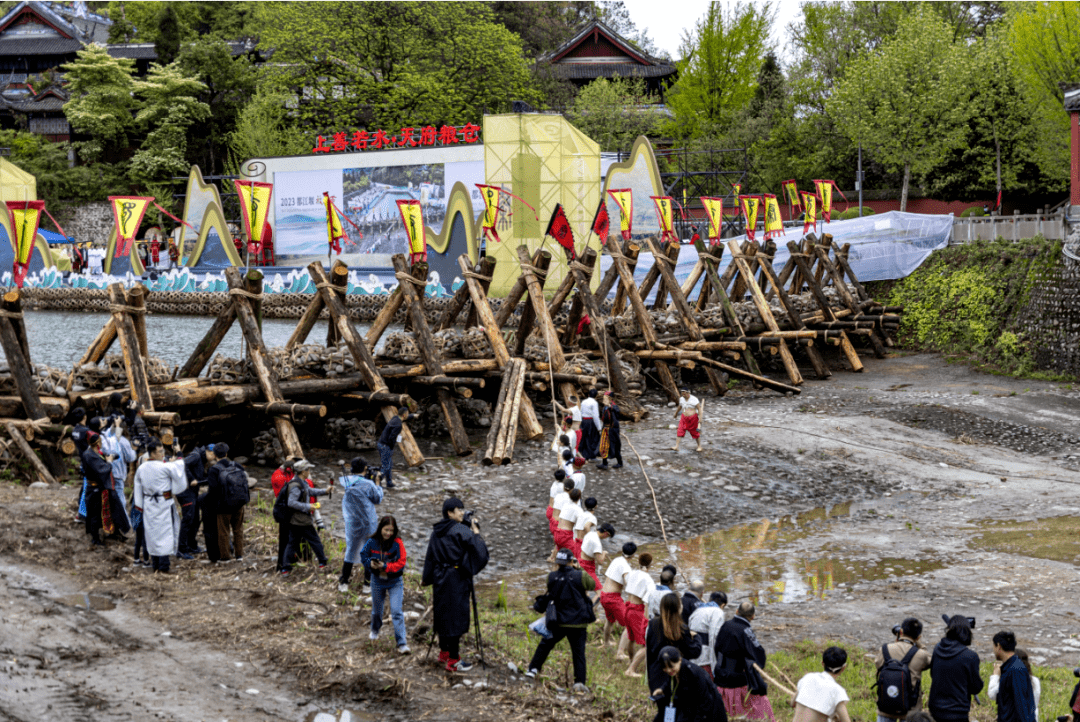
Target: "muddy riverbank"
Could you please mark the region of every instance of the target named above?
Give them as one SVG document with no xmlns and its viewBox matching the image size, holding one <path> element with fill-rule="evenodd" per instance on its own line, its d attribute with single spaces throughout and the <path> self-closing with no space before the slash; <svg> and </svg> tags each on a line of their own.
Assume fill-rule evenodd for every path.
<svg viewBox="0 0 1080 722">
<path fill-rule="evenodd" d="M 978 618 L 975 650 L 987 656 L 993 631 L 1012 627 L 1038 663 L 1074 667 L 1080 652 L 1076 631 L 1080 512 L 1080 393 L 1063 385 L 981 375 L 935 356 L 895 354 L 883 361 L 867 359 L 864 374 L 839 373 L 827 382 L 807 382 L 801 397 L 786 398 L 737 387 L 725 399 L 706 398 L 704 452 L 672 451 L 674 411 L 657 397 L 646 397 L 651 414 L 639 425 L 624 424 L 626 468 L 588 474 L 587 494 L 599 499 L 598 516 L 619 530 L 611 550 L 630 538 L 681 567 L 685 579 L 699 576 L 734 599 L 752 598 L 760 605 L 756 626 L 766 647 L 786 647 L 805 639 L 836 639 L 868 650 L 889 637 L 889 627 L 912 614 L 927 622 L 927 641 L 937 640 L 940 614 L 967 614 Z M 457 719 L 451 705 L 465 702 L 468 692 L 417 659 L 398 660 L 378 650 L 382 673 L 409 683 L 383 693 L 362 666 L 373 659 L 363 623 L 363 599 L 334 592 L 332 579 L 310 573 L 282 583 L 273 578 L 273 537 L 263 528 L 255 529 L 244 569 L 178 561 L 178 575 L 159 583 L 129 568 L 126 549 L 92 556 L 69 517 L 74 488 L 34 490 L 0 487 L 0 572 L 14 575 L 2 603 L 30 619 L 78 615 L 82 625 L 126 613 L 133 629 L 145 622 L 190 644 L 170 650 L 172 664 L 188 665 L 187 691 L 220 683 L 233 691 L 189 696 L 193 707 L 154 708 L 172 719 L 295 719 L 359 701 L 379 719 Z M 413 562 L 419 568 L 430 527 L 446 494 L 458 494 L 481 519 L 493 558 L 482 579 L 485 599 L 493 596 L 498 581 L 507 581 L 512 604 L 540 594 L 550 540 L 543 513 L 554 464 L 545 443 L 522 443 L 509 467 L 482 467 L 474 459 L 432 459 L 416 470 L 395 469 L 397 489 L 389 492 L 379 511 L 397 515 Z M 47 657 L 49 676 L 83 676 L 95 648 L 85 635 L 45 636 L 34 654 Z M 529 698 L 504 669 L 477 677 L 492 687 L 476 719 L 496 718 Z M 296 689 L 294 675 L 322 669 L 324 692 L 316 696 L 305 686 L 301 705 L 274 701 Z M 85 612 L 52 599 L 85 593 L 107 596 L 117 609 Z M 252 663 L 256 700 L 221 671 L 235 662 Z M 137 681 L 117 676 L 116 701 L 136 718 Z M 244 623 L 216 631 L 208 610 L 234 603 Z M 326 478 L 345 451 L 313 450 L 318 477 Z M 115 718 L 86 695 L 76 700 L 84 719 Z M 282 646 L 295 634 L 309 634 L 310 649 L 303 653 Z M 166 674 L 164 658 L 143 657 L 146 674 Z M 648 472 L 670 546 L 665 545 L 644 471 Z M 431 457 L 445 454 L 442 440 L 426 440 L 420 446 Z M 49 577 L 50 592 L 20 592 L 16 587 L 46 588 L 26 574 Z M 337 499 L 323 509 L 333 527 L 340 525 Z M 0 691 L 0 707 L 16 720 L 22 717 Z M 265 487 L 269 471 L 250 469 Z M 10 664 L 0 675 L 15 680 Z"/>
</svg>

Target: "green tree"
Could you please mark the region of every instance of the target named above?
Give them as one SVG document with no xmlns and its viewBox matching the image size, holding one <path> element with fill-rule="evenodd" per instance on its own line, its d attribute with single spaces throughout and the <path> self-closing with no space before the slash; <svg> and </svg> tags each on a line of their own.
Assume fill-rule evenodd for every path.
<svg viewBox="0 0 1080 722">
<path fill-rule="evenodd" d="M 535 100 L 520 38 L 495 21 L 491 8 L 485 4 L 450 2 L 408 2 L 386 3 L 346 2 L 259 3 L 260 47 L 274 49 L 275 70 L 268 77 L 272 90 L 299 96 L 297 112 L 304 123 L 321 132 L 356 127 L 395 129 L 429 124 L 478 122 L 483 112 L 506 111 L 513 99 Z"/>
<path fill-rule="evenodd" d="M 228 157 L 229 136 L 235 128 L 240 112 L 256 92 L 257 75 L 246 55 L 234 57 L 230 47 L 223 40 L 207 37 L 183 45 L 177 62 L 180 69 L 187 76 L 197 78 L 207 88 L 198 96 L 214 110 L 206 120 L 193 123 L 188 132 L 188 159 L 202 168 L 205 173 L 214 174 L 222 172 Z"/>
<path fill-rule="evenodd" d="M 152 64 L 146 80 L 137 82 L 136 92 L 143 102 L 135 120 L 146 133 L 145 139 L 130 161 L 128 175 L 135 184 L 149 188 L 168 182 L 174 176 L 185 175 L 190 167 L 186 159 L 187 131 L 192 124 L 206 119 L 210 114 L 210 106 L 197 98 L 207 89 L 203 83 L 182 73 L 177 64 L 167 65 Z"/>
<path fill-rule="evenodd" d="M 1077 30 L 1080 25 L 1080 4 L 1067 2 L 1010 3 L 1007 40 L 1015 62 L 1016 73 L 1025 97 L 1032 108 L 1038 140 L 1033 149 L 1042 172 L 1060 188 L 1064 188 L 1068 178 L 1069 158 L 1069 119 L 1063 105 L 1063 92 L 1058 84 L 1080 82 L 1080 35 Z"/>
<path fill-rule="evenodd" d="M 736 112 L 753 98 L 757 75 L 764 55 L 770 50 L 769 35 L 774 15 L 773 5 L 767 1 L 759 5 L 740 2 L 730 5 L 714 1 L 692 30 L 684 33 L 681 49 L 683 58 L 678 64 L 680 76 L 668 95 L 668 104 L 676 116 L 668 128 L 671 134 L 681 138 L 693 137 L 727 126 Z"/>
<path fill-rule="evenodd" d="M 179 53 L 183 32 L 176 12 L 171 3 L 162 3 L 160 13 L 156 19 L 157 35 L 154 44 L 158 62 L 166 65 L 172 62 Z"/>
<path fill-rule="evenodd" d="M 88 140 L 74 143 L 81 157 L 89 161 L 101 159 L 106 150 L 121 151 L 128 147 L 129 134 L 134 127 L 133 113 L 138 105 L 134 97 L 135 81 L 132 76 L 135 64 L 131 59 L 112 58 L 103 46 L 92 44 L 78 52 L 76 60 L 62 67 L 71 99 L 64 106 L 64 112 L 73 130 L 87 136 Z"/>
<path fill-rule="evenodd" d="M 648 93 L 643 79 L 606 79 L 600 78 L 582 88 L 575 99 L 573 109 L 566 115 L 570 122 L 599 144 L 603 151 L 629 151 L 635 139 L 640 135 L 649 135 L 655 132 L 662 119 L 660 113 L 650 107 L 656 99 Z"/>
<path fill-rule="evenodd" d="M 45 199 L 55 216 L 55 203 L 60 200 L 82 203 L 101 200 L 111 194 L 121 194 L 127 192 L 128 186 L 115 166 L 105 163 L 98 163 L 93 166 L 79 165 L 69 167 L 67 144 L 49 142 L 43 136 L 25 131 L 0 130 L 0 146 L 10 148 L 9 160 L 20 168 L 35 176 L 38 198 Z"/>
<path fill-rule="evenodd" d="M 219 2 L 193 1 L 188 2 L 126 1 L 115 0 L 109 3 L 106 13 L 113 22 L 109 37 L 109 43 L 123 43 L 136 42 L 157 44 L 162 37 L 173 33 L 174 29 L 162 27 L 161 22 L 164 12 L 169 11 L 175 23 L 175 40 L 169 40 L 170 48 L 179 48 L 180 43 L 193 41 L 198 37 L 209 37 L 224 40 L 235 40 L 251 37 L 255 34 L 253 3 L 232 1 Z"/>
<path fill-rule="evenodd" d="M 883 43 L 877 51 L 853 62 L 827 102 L 828 113 L 841 131 L 852 141 L 860 141 L 890 168 L 903 170 L 900 210 L 905 210 L 912 174 L 922 175 L 943 155 L 963 142 L 970 109 L 968 105 L 969 89 L 973 79 L 965 45 L 954 42 L 951 28 L 929 10 L 920 10 L 908 17 L 894 36 Z"/>
<path fill-rule="evenodd" d="M 314 142 L 308 136 L 294 126 L 290 111 L 286 108 L 289 97 L 283 94 L 274 94 L 260 90 L 238 114 L 235 129 L 229 134 L 229 157 L 227 169 L 230 173 L 237 174 L 243 161 L 253 158 L 303 154 L 310 150 Z"/>
</svg>

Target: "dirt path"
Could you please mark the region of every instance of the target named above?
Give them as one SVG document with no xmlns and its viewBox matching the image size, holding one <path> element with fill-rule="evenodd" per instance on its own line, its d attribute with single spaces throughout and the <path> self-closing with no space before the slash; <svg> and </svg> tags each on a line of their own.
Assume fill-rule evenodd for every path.
<svg viewBox="0 0 1080 722">
<path fill-rule="evenodd" d="M 866 374 L 838 373 L 827 382 L 808 381 L 801 396 L 788 398 L 739 387 L 724 399 L 706 398 L 704 453 L 667 451 L 674 437 L 673 409 L 653 396 L 647 421 L 622 427 L 652 479 L 672 549 L 664 548 L 647 484 L 627 443 L 626 469 L 588 474 L 587 494 L 600 499 L 599 517 L 619 530 L 611 550 L 631 539 L 735 599 L 752 598 L 760 605 L 756 626 L 767 648 L 829 638 L 868 648 L 878 645 L 904 616 L 915 615 L 927 622 L 927 641 L 936 641 L 941 613 L 977 616 L 976 651 L 989 654 L 989 636 L 1000 627 L 1012 627 L 1038 663 L 1073 666 L 1080 651 L 1076 630 L 1080 519 L 1080 393 L 1064 386 L 981 375 L 931 356 L 897 355 L 881 362 L 868 358 Z M 178 561 L 178 574 L 163 581 L 130 568 L 127 547 L 94 554 L 69 516 L 74 488 L 40 490 L 0 486 L 0 719 L 257 719 L 314 719 L 356 699 L 378 719 L 457 719 L 456 711 L 476 700 L 475 688 L 446 677 L 415 655 L 405 660 L 366 640 L 365 616 L 371 602 L 335 591 L 332 578 L 304 572 L 282 584 L 272 575 L 275 538 L 265 527 L 251 528 L 247 565 L 227 568 Z M 490 468 L 469 459 L 432 460 L 417 470 L 396 470 L 399 488 L 389 492 L 379 511 L 397 515 L 414 568 L 419 569 L 427 537 L 446 494 L 458 494 L 481 519 L 493 558 L 482 579 L 490 595 L 498 579 L 510 582 L 511 600 L 530 600 L 541 588 L 550 541 L 543 513 L 554 463 L 545 443 L 521 443 L 511 466 Z M 518 716 L 529 701 L 505 669 L 477 677 L 489 690 L 471 716 L 477 720 Z M 313 451 L 322 478 L 333 472 L 341 451 Z M 116 609 L 85 610 L 83 592 L 103 597 Z M 340 529 L 337 498 L 324 506 L 332 534 Z M 415 589 L 405 599 L 413 624 L 424 606 Z M 424 441 L 424 452 L 437 456 L 441 443 Z M 251 469 L 266 487 L 269 470 Z M 554 706 L 556 718 L 574 714 Z"/>
</svg>

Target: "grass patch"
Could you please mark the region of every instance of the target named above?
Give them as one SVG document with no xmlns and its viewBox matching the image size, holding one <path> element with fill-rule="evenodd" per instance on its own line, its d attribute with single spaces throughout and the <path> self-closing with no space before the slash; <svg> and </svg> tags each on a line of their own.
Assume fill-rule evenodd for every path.
<svg viewBox="0 0 1080 722">
<path fill-rule="evenodd" d="M 970 545 L 979 548 L 1080 565 L 1080 517 L 1061 516 L 1028 521 L 989 521 L 981 524 L 982 534 L 969 541 Z"/>
</svg>

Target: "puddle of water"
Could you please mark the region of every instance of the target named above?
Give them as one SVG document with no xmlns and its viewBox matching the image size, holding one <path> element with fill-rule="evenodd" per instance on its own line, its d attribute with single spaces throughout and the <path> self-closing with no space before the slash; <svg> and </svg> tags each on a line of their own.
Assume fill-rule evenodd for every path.
<svg viewBox="0 0 1080 722">
<path fill-rule="evenodd" d="M 115 609 L 115 603 L 111 600 L 105 597 L 83 593 L 67 595 L 55 598 L 60 603 L 90 611 L 107 611 Z"/>
<path fill-rule="evenodd" d="M 1080 565 L 1080 516 L 1061 516 L 1027 521 L 974 521 L 982 531 L 981 535 L 968 542 L 973 547 Z"/>
<path fill-rule="evenodd" d="M 358 712 L 347 710 L 343 710 L 336 712 L 315 711 L 310 713 L 304 718 L 304 722 L 377 722 L 380 718 L 373 714 L 365 712 Z"/>
<path fill-rule="evenodd" d="M 895 558 L 854 559 L 843 554 L 830 554 L 827 550 L 782 552 L 784 547 L 820 532 L 822 523 L 868 509 L 882 509 L 902 501 L 899 497 L 862 502 L 849 502 L 772 520 L 766 519 L 675 542 L 674 553 L 659 543 L 639 546 L 639 553 L 647 552 L 653 555 L 652 571 L 655 579 L 665 564 L 673 563 L 680 569 L 679 586 L 689 579 L 701 578 L 705 583 L 707 592 L 724 591 L 731 600 L 751 599 L 757 604 L 792 603 L 825 598 L 828 593 L 844 585 L 928 572 L 944 567 L 939 561 Z M 506 578 L 508 599 L 528 602 L 542 585 L 547 571 L 535 570 Z M 498 583 L 478 584 L 482 597 L 493 602 L 498 592 Z"/>
</svg>

